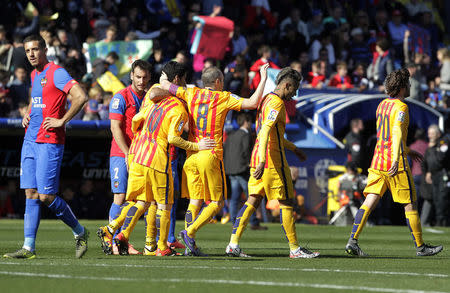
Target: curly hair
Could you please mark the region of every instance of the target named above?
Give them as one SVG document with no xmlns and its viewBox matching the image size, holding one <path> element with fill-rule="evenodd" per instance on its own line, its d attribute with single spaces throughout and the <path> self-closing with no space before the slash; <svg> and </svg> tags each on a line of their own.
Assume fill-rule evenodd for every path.
<svg viewBox="0 0 450 293">
<path fill-rule="evenodd" d="M 410 73 L 409 72 L 406 68 L 402 68 L 402 69 L 397 70 L 390 73 L 386 78 L 384 84 L 386 94 L 390 96 L 391 97 L 396 97 L 399 93 L 402 88 L 406 88 L 408 86 L 409 82 Z"/>
</svg>

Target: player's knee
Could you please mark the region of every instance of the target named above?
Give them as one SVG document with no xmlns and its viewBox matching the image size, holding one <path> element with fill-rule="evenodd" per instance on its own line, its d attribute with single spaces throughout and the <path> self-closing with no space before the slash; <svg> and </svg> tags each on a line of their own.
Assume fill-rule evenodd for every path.
<svg viewBox="0 0 450 293">
<path fill-rule="evenodd" d="M 47 206 L 51 204 L 55 198 L 55 196 L 53 195 L 43 194 L 39 194 L 39 198 L 41 202 L 47 205 Z"/>
<path fill-rule="evenodd" d="M 114 194 L 114 198 L 113 200 L 114 204 L 120 205 L 124 203 L 125 199 L 125 194 L 123 193 L 117 193 L 119 194 Z"/>
<path fill-rule="evenodd" d="M 36 189 L 25 189 L 25 194 L 27 199 L 38 199 L 39 197 L 39 195 Z"/>
</svg>

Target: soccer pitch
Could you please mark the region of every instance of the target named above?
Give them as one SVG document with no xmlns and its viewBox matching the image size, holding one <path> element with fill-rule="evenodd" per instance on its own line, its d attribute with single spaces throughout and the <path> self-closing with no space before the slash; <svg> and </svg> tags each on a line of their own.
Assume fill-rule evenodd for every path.
<svg viewBox="0 0 450 293">
<path fill-rule="evenodd" d="M 439 228 L 431 232 L 424 227 L 424 238 L 427 243 L 444 244 L 444 251 L 437 256 L 421 258 L 415 256 L 415 249 L 407 226 L 386 226 L 366 227 L 360 239 L 360 246 L 371 256 L 366 258 L 355 258 L 346 256 L 344 249 L 351 227 L 296 225 L 300 244 L 322 254 L 318 259 L 288 259 L 289 250 L 279 224 L 268 224 L 269 231 L 246 231 L 241 241 L 241 248 L 253 258 L 231 258 L 223 255 L 231 232 L 232 225 L 210 224 L 200 230 L 197 236 L 197 243 L 209 257 L 200 257 L 105 256 L 100 248 L 100 243 L 95 233 L 98 227 L 107 221 L 81 221 L 91 232 L 89 250 L 82 260 L 74 259 L 75 244 L 70 230 L 61 221 L 43 220 L 40 225 L 37 240 L 37 259 L 27 260 L 0 259 L 0 292 L 142 292 L 147 289 L 153 292 L 273 292 L 279 291 L 324 292 L 392 292 L 396 293 L 437 292 L 450 292 L 450 228 Z M 23 220 L 0 220 L 0 253 L 10 252 L 19 248 L 23 240 Z M 140 220 L 130 240 L 141 251 L 144 244 L 144 222 Z M 183 223 L 177 222 L 177 231 L 181 230 Z"/>
</svg>

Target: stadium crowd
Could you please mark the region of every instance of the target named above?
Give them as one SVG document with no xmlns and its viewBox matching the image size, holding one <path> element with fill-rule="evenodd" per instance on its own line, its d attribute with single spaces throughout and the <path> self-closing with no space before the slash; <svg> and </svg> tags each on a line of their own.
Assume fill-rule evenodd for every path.
<svg viewBox="0 0 450 293">
<path fill-rule="evenodd" d="M 62 66 L 76 79 L 89 95 L 89 102 L 75 119 L 90 120 L 108 120 L 108 109 L 113 93 L 104 90 L 95 80 L 107 70 L 117 75 L 118 55 L 111 51 L 104 60 L 87 60 L 86 45 L 97 42 L 128 41 L 142 39 L 153 39 L 153 51 L 148 60 L 152 66 L 152 83 L 157 82 L 164 64 L 173 59 L 189 67 L 188 83 L 199 85 L 201 72 L 206 68 L 215 65 L 222 69 L 225 75 L 225 90 L 248 97 L 260 82 L 259 70 L 262 64 L 269 62 L 271 68 L 292 67 L 304 76 L 302 87 L 324 89 L 328 87 L 361 92 L 384 92 L 383 83 L 386 76 L 394 70 L 406 66 L 411 74 L 411 98 L 427 104 L 445 114 L 448 122 L 450 81 L 450 50 L 444 46 L 449 30 L 444 17 L 449 8 L 445 1 L 356 1 L 341 1 L 313 0 L 301 1 L 237 0 L 159 1 L 84 0 L 62 1 L 37 0 L 32 2 L 35 8 L 27 13 L 27 1 L 9 1 L 0 13 L 2 21 L 0 28 L 0 117 L 21 118 L 28 107 L 31 65 L 27 61 L 22 40 L 29 35 L 39 33 L 46 41 L 48 49 L 48 60 Z M 234 21 L 234 32 L 223 60 L 198 59 L 188 53 L 192 43 L 192 36 L 196 23 L 193 19 L 194 15 L 224 16 Z M 286 104 L 289 117 L 295 119 L 295 103 Z M 127 86 L 130 82 L 126 75 L 120 81 Z M 57 17 L 49 17 L 57 13 Z"/>
</svg>

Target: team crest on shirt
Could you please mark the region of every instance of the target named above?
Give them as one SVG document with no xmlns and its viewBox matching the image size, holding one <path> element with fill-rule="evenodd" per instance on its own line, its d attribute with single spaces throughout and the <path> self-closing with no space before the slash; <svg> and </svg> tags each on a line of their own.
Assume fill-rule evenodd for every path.
<svg viewBox="0 0 450 293">
<path fill-rule="evenodd" d="M 402 122 L 404 122 L 405 116 L 405 112 L 402 111 L 398 113 L 397 121 Z"/>
<path fill-rule="evenodd" d="M 42 87 L 46 87 L 45 86 L 47 83 L 47 78 L 45 77 L 43 78 L 42 78 L 40 82 Z"/>
<path fill-rule="evenodd" d="M 119 182 L 117 181 L 114 182 L 114 187 L 117 188 L 119 187 Z"/>
<path fill-rule="evenodd" d="M 271 121 L 275 121 L 277 117 L 279 112 L 277 110 L 273 109 L 270 110 L 270 111 L 267 119 Z"/>
</svg>

